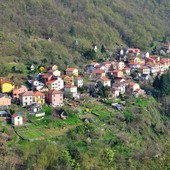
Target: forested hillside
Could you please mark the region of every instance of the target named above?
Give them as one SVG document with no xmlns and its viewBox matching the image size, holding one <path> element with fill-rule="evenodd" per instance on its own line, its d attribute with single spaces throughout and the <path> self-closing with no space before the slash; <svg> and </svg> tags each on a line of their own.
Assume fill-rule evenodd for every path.
<svg viewBox="0 0 170 170">
<path fill-rule="evenodd" d="M 79 65 L 84 59 L 82 55 L 87 49 L 91 48 L 94 43 L 101 47 L 103 44 L 110 52 L 114 52 L 115 49 L 124 46 L 135 46 L 146 50 L 156 42 L 166 41 L 170 34 L 169 29 L 170 23 L 169 19 L 170 15 L 170 0 L 153 0 L 149 1 L 145 0 L 104 0 L 76 0 L 72 1 L 68 0 L 2 0 L 0 4 L 0 57 L 7 60 L 2 60 L 5 62 L 34 62 L 46 62 L 45 58 L 48 58 L 48 62 L 57 63 L 62 67 L 69 65 L 73 63 Z M 51 41 L 46 41 L 50 38 Z"/>
</svg>

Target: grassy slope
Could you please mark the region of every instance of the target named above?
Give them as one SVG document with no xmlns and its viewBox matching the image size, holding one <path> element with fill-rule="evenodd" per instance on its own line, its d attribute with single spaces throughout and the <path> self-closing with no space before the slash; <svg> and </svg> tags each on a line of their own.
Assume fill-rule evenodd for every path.
<svg viewBox="0 0 170 170">
<path fill-rule="evenodd" d="M 88 104 L 88 108 L 93 108 L 93 111 L 97 112 L 100 116 L 93 116 L 94 123 L 80 125 L 76 126 L 63 136 L 62 137 L 58 128 L 55 129 L 51 128 L 52 134 L 57 136 L 45 141 L 35 141 L 30 143 L 21 141 L 17 144 L 13 144 L 13 148 L 17 147 L 17 150 L 21 151 L 23 160 L 26 166 L 33 169 L 33 165 L 39 166 L 41 165 L 47 167 L 56 163 L 56 167 L 62 166 L 61 158 L 63 160 L 62 154 L 63 150 L 68 149 L 71 155 L 80 165 L 81 169 L 87 169 L 92 168 L 100 169 L 106 167 L 106 161 L 103 157 L 106 149 L 110 149 L 114 151 L 115 155 L 113 164 L 110 166 L 115 166 L 119 169 L 124 169 L 128 168 L 133 169 L 156 169 L 164 169 L 168 164 L 169 160 L 168 156 L 169 152 L 169 118 L 160 114 L 158 105 L 152 97 L 136 99 L 132 98 L 127 100 L 127 104 L 123 111 L 111 111 L 111 107 L 108 112 L 103 104 L 95 103 Z M 50 163 L 44 162 L 45 165 L 39 164 L 44 160 L 44 156 L 48 155 L 48 150 L 41 149 L 45 144 L 48 148 L 48 144 L 57 151 L 55 161 Z M 31 155 L 37 155 L 38 161 L 35 159 L 31 158 Z M 158 154 L 158 158 L 154 157 Z M 57 160 L 59 156 L 61 159 Z"/>
</svg>

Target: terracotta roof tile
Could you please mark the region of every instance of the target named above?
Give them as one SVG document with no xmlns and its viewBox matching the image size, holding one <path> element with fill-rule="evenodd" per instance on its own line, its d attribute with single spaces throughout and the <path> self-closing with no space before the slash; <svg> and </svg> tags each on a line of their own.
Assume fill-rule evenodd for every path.
<svg viewBox="0 0 170 170">
<path fill-rule="evenodd" d="M 67 67 L 66 72 L 72 72 L 77 68 L 68 68 Z"/>
<path fill-rule="evenodd" d="M 44 93 L 42 93 L 38 91 L 34 92 L 34 95 L 37 96 L 44 96 Z"/>
<path fill-rule="evenodd" d="M 103 70 L 96 70 L 92 73 L 97 74 L 101 74 L 106 72 Z"/>
</svg>

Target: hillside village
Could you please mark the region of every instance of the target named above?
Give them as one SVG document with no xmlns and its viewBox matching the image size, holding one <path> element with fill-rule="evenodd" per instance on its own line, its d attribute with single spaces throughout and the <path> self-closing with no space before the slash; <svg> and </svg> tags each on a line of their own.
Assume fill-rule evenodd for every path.
<svg viewBox="0 0 170 170">
<path fill-rule="evenodd" d="M 161 56 L 155 55 L 150 55 L 149 52 L 143 52 L 137 48 L 130 48 L 126 49 L 121 49 L 118 54 L 117 57 L 111 60 L 100 62 L 94 61 L 90 63 L 85 68 L 85 72 L 79 75 L 79 70 L 76 68 L 68 68 L 65 70 L 65 74 L 62 74 L 57 65 L 51 65 L 39 68 L 39 73 L 34 77 L 30 77 L 27 81 L 27 86 L 23 84 L 19 87 L 15 86 L 13 82 L 4 78 L 0 82 L 0 109 L 1 107 L 0 116 L 5 117 L 11 116 L 11 121 L 14 126 L 23 126 L 25 117 L 21 112 L 14 113 L 11 115 L 10 108 L 11 104 L 14 104 L 21 108 L 26 108 L 31 115 L 31 113 L 37 117 L 44 117 L 46 112 L 42 111 L 42 106 L 45 105 L 56 108 L 62 107 L 67 99 L 71 100 L 70 101 L 70 107 L 74 106 L 73 101 L 82 100 L 86 97 L 91 96 L 98 100 L 101 98 L 118 98 L 123 95 L 132 95 L 136 97 L 145 95 L 146 93 L 140 86 L 140 82 L 146 82 L 152 77 L 163 74 L 165 71 L 169 70 L 170 64 L 170 59 Z M 161 47 L 168 53 L 170 49 L 170 44 L 165 44 Z M 103 94 L 106 90 L 108 94 L 102 95 L 98 92 L 103 88 Z M 35 66 L 31 65 L 29 69 L 34 72 Z M 97 45 L 94 50 L 97 51 Z"/>
</svg>

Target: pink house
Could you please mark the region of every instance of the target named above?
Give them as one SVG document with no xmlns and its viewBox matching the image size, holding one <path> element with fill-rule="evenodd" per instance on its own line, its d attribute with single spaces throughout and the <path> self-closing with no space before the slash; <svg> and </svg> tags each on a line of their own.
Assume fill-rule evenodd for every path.
<svg viewBox="0 0 170 170">
<path fill-rule="evenodd" d="M 11 104 L 11 99 L 8 95 L 0 93 L 0 106 L 10 106 Z"/>
<path fill-rule="evenodd" d="M 19 98 L 19 94 L 23 93 L 27 91 L 28 91 L 26 86 L 23 85 L 19 88 L 17 88 L 13 89 L 13 90 L 12 94 L 13 98 L 17 98 L 18 99 Z"/>
<path fill-rule="evenodd" d="M 63 104 L 63 95 L 62 91 L 53 90 L 49 90 L 51 91 L 46 92 L 45 96 L 46 102 L 54 107 L 58 106 L 62 106 Z"/>
</svg>

